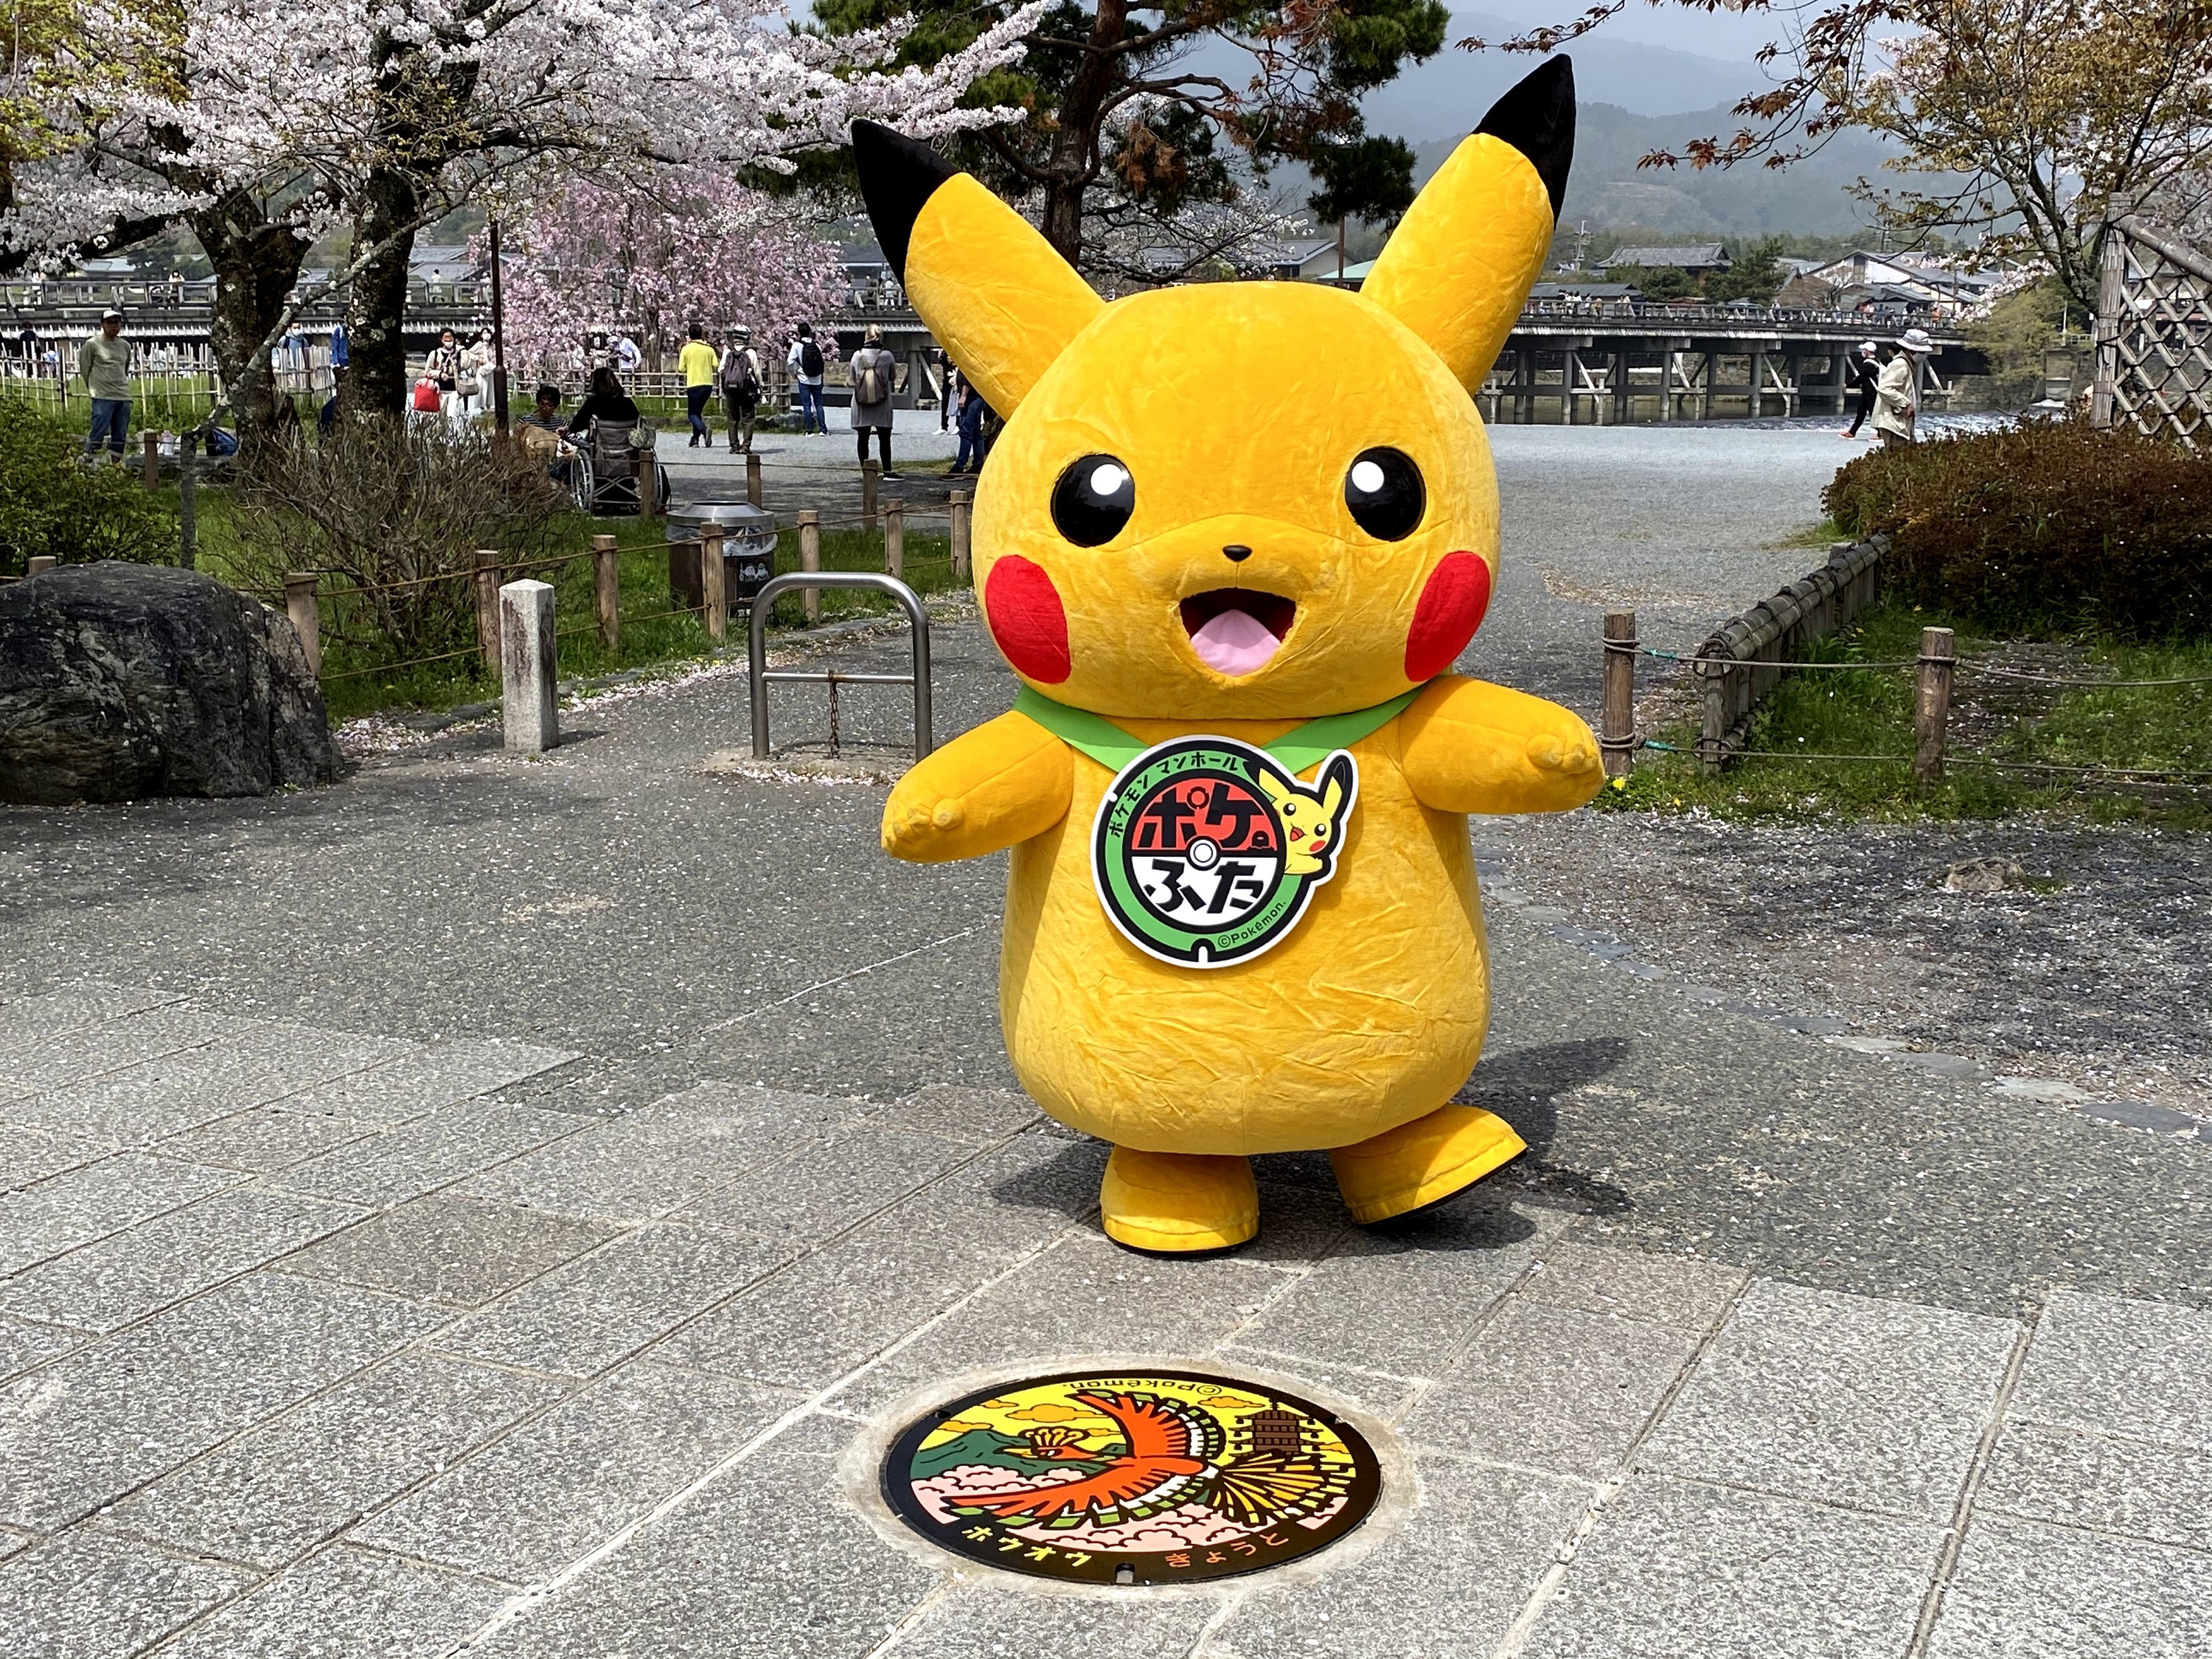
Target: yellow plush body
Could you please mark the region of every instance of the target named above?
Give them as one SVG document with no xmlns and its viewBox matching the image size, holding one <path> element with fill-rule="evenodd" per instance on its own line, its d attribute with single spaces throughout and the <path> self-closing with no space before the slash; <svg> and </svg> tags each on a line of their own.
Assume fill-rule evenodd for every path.
<svg viewBox="0 0 2212 1659">
<path fill-rule="evenodd" d="M 1254 1207 L 1243 1154 L 1328 1148 L 1355 1216 L 1369 1221 L 1430 1201 L 1486 1173 L 1521 1147 L 1502 1121 L 1448 1103 L 1478 1059 L 1489 1016 L 1488 968 L 1465 814 L 1561 810 L 1586 801 L 1601 780 L 1596 746 L 1581 720 L 1551 703 L 1444 672 L 1481 617 L 1498 562 L 1497 489 L 1483 427 L 1467 390 L 1489 368 L 1542 259 L 1565 162 L 1483 131 L 1464 143 L 1409 212 L 1362 295 L 1303 283 L 1234 283 L 1161 289 L 1103 304 L 1012 214 L 963 174 L 871 188 L 870 148 L 861 148 L 863 190 L 918 310 L 1008 421 L 976 491 L 977 588 L 994 636 L 1031 692 L 1109 721 L 1143 744 L 1204 734 L 1263 745 L 1314 719 L 1414 700 L 1348 748 L 1358 769 L 1355 807 L 1301 921 L 1264 955 L 1200 969 L 1147 955 L 1109 921 L 1092 878 L 1092 828 L 1113 770 L 1019 711 L 973 730 L 913 769 L 886 805 L 884 845 L 898 858 L 935 862 L 1012 848 L 1000 996 L 1008 1051 L 1023 1085 L 1052 1116 L 1115 1144 L 1105 1200 L 1108 1231 L 1146 1249 L 1210 1249 L 1250 1236 Z M 1267 793 L 1315 823 L 1336 799 L 1310 768 Z M 1121 487 L 1067 504 L 1075 476 Z M 1557 106 L 1561 73 L 1540 89 Z"/>
</svg>

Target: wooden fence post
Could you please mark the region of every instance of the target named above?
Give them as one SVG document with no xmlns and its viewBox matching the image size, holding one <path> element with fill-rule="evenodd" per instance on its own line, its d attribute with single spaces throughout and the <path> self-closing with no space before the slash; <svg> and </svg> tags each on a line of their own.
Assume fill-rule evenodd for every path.
<svg viewBox="0 0 2212 1659">
<path fill-rule="evenodd" d="M 726 635 L 728 605 L 726 595 L 722 532 L 718 525 L 705 526 L 699 539 L 702 600 L 707 632 L 710 640 L 720 644 Z"/>
<path fill-rule="evenodd" d="M 599 534 L 592 538 L 594 593 L 599 633 L 603 647 L 611 653 L 620 651 L 619 585 L 619 557 L 616 536 Z"/>
<path fill-rule="evenodd" d="M 969 577 L 972 495 L 967 489 L 955 489 L 950 495 L 950 528 L 949 532 L 951 572 L 956 581 L 966 581 Z"/>
<path fill-rule="evenodd" d="M 1633 769 L 1637 744 L 1634 727 L 1635 668 L 1638 643 L 1635 614 L 1632 611 L 1609 611 L 1604 616 L 1601 735 L 1600 743 L 1605 775 L 1609 778 L 1626 776 Z"/>
<path fill-rule="evenodd" d="M 1955 658 L 1954 634 L 1951 629 L 1929 627 L 1922 630 L 1915 720 L 1916 744 L 1914 770 L 1916 781 L 1923 785 L 1941 781 L 1944 776 L 1945 750 L 1952 678 Z"/>
<path fill-rule="evenodd" d="M 821 569 L 819 509 L 803 509 L 797 514 L 799 545 L 799 568 L 802 572 L 817 573 Z M 809 589 L 801 596 L 805 621 L 811 625 L 818 623 L 820 617 L 819 590 Z"/>
<path fill-rule="evenodd" d="M 745 455 L 746 494 L 748 503 L 756 507 L 762 506 L 762 464 L 758 453 L 748 451 Z"/>
<path fill-rule="evenodd" d="M 651 448 L 636 453 L 635 472 L 639 497 L 640 517 L 659 517 L 661 512 L 658 473 L 657 452 Z"/>
<path fill-rule="evenodd" d="M 872 459 L 861 461 L 862 514 L 872 522 L 878 512 L 879 464 Z"/>
<path fill-rule="evenodd" d="M 298 635 L 311 675 L 319 678 L 322 659 L 319 641 L 319 617 L 318 597 L 318 574 L 311 572 L 288 572 L 283 580 L 287 616 Z"/>
<path fill-rule="evenodd" d="M 886 572 L 893 577 L 903 579 L 903 504 L 898 501 L 885 504 L 883 514 L 885 564 Z"/>
<path fill-rule="evenodd" d="M 159 484 L 160 454 L 159 451 L 160 434 L 149 429 L 142 433 L 143 463 L 142 467 L 142 479 L 144 488 L 149 490 L 157 489 Z"/>
<path fill-rule="evenodd" d="M 57 568 L 58 562 L 55 556 L 33 556 L 27 561 L 26 578 L 33 577 Z"/>
<path fill-rule="evenodd" d="M 475 555 L 477 629 L 481 652 L 487 673 L 496 678 L 501 673 L 499 623 L 500 552 L 495 549 L 478 549 Z"/>
</svg>

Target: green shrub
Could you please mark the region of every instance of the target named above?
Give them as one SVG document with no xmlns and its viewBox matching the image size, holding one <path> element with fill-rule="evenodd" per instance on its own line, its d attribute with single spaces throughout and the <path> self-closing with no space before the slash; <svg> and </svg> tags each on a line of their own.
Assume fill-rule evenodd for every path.
<svg viewBox="0 0 2212 1659">
<path fill-rule="evenodd" d="M 70 562 L 111 559 L 153 563 L 174 562 L 179 541 L 176 516 L 163 497 L 143 489 L 137 466 L 83 462 L 83 430 L 19 397 L 0 394 L 0 575 L 20 576 L 32 556 L 51 556 Z"/>
<path fill-rule="evenodd" d="M 1883 448 L 1848 463 L 1824 492 L 1824 503 L 1839 527 L 1857 537 L 1886 532 L 1893 542 L 1884 578 L 1909 600 L 1948 611 L 1999 631 L 2051 635 L 2100 633 L 2136 641 L 2212 637 L 2212 460 L 2131 432 L 2094 430 L 2078 422 L 2038 422 L 2001 431 Z"/>
</svg>

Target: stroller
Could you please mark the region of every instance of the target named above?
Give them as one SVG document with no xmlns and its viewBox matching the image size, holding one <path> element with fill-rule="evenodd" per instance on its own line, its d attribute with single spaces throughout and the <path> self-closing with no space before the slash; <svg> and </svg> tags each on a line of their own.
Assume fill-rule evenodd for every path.
<svg viewBox="0 0 2212 1659">
<path fill-rule="evenodd" d="M 594 516 L 635 515 L 641 512 L 638 455 L 651 449 L 656 434 L 645 422 L 612 422 L 594 418 L 575 449 L 572 483 L 577 506 Z M 665 510 L 670 496 L 666 471 L 656 466 L 653 470 L 656 509 Z"/>
</svg>

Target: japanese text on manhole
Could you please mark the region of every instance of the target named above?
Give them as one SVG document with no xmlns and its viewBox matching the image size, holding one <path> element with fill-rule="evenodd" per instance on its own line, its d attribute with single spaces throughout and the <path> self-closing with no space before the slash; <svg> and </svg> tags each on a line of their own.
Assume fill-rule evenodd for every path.
<svg viewBox="0 0 2212 1659">
<path fill-rule="evenodd" d="M 905 1522 L 939 1545 L 1009 1571 L 1066 1581 L 1157 1584 L 1215 1578 L 1280 1565 L 1328 1547 L 1365 1519 L 1381 1489 L 1374 1450 L 1352 1425 L 1310 1402 L 1231 1378 L 1164 1370 L 1137 1375 L 1067 1374 L 976 1392 L 908 1426 L 887 1454 L 882 1479 L 886 1498 Z"/>
</svg>

